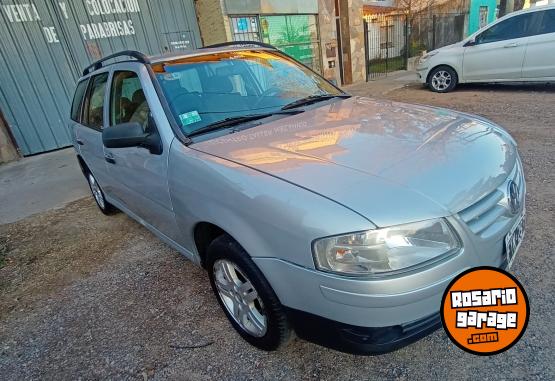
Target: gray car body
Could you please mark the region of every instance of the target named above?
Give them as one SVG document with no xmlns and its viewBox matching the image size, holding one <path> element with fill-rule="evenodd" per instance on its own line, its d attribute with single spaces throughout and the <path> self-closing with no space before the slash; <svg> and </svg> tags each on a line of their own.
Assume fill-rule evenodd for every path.
<svg viewBox="0 0 555 381">
<path fill-rule="evenodd" d="M 248 253 L 267 279 L 283 305 L 340 322 L 365 327 L 382 327 L 409 322 L 437 313 L 444 289 L 457 274 L 471 267 L 486 265 L 504 268 L 503 247 L 504 237 L 524 212 L 512 214 L 507 204 L 507 184 L 512 178 L 520 184 L 524 204 L 525 184 L 515 142 L 503 129 L 481 118 L 449 110 L 364 98 L 334 99 L 305 107 L 303 114 L 266 119 L 238 132 L 223 131 L 207 134 L 188 146 L 176 137 L 146 67 L 136 62 L 125 62 L 108 66 L 93 73 L 109 72 L 108 87 L 114 70 L 131 70 L 138 73 L 163 145 L 162 155 L 154 155 L 141 147 L 110 149 L 103 146 L 101 132 L 70 121 L 75 150 L 103 188 L 107 200 L 138 221 L 195 263 L 202 264 L 194 231 L 202 224 L 213 224 L 233 237 Z M 436 218 L 445 217 L 458 234 L 463 247 L 458 253 L 430 266 L 395 276 L 376 278 L 356 278 L 325 273 L 315 268 L 312 252 L 312 241 L 323 237 Z M 495 219 L 475 214 L 487 207 L 495 208 Z M 108 120 L 108 109 L 104 107 L 104 121 Z M 106 163 L 105 157 L 113 158 L 115 164 Z"/>
</svg>

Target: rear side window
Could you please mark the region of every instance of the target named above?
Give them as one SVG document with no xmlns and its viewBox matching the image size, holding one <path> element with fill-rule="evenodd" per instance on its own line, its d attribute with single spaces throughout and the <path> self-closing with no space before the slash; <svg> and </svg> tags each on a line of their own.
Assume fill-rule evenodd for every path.
<svg viewBox="0 0 555 381">
<path fill-rule="evenodd" d="M 80 122 L 81 116 L 81 107 L 87 86 L 89 80 L 83 80 L 77 84 L 71 108 L 71 118 L 73 121 Z"/>
<path fill-rule="evenodd" d="M 540 28 L 538 34 L 542 34 L 555 33 L 555 9 L 551 9 L 553 10 L 542 11 L 544 12 L 538 12 L 543 15 L 542 16 L 542 20 Z"/>
<path fill-rule="evenodd" d="M 533 22 L 536 17 L 535 13 L 528 13 L 521 15 L 512 17 L 506 20 L 499 22 L 483 32 L 476 38 L 476 42 L 479 44 L 515 39 L 529 36 L 533 34 L 536 26 L 534 22 Z"/>
<path fill-rule="evenodd" d="M 108 73 L 102 73 L 92 78 L 87 98 L 85 102 L 83 118 L 83 124 L 94 129 L 101 129 L 103 125 L 104 96 L 106 89 L 106 84 L 108 77 Z"/>
</svg>

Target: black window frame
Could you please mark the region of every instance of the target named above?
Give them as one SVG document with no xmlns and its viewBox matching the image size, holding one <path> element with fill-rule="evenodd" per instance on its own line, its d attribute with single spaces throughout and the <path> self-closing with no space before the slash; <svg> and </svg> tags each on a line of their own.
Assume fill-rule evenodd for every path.
<svg viewBox="0 0 555 381">
<path fill-rule="evenodd" d="M 77 123 L 81 123 L 82 119 L 82 115 L 83 105 L 85 99 L 88 91 L 89 82 L 89 78 L 87 78 L 77 82 L 73 98 L 70 109 L 70 120 L 71 120 Z M 78 108 L 76 111 L 76 115 L 74 119 L 74 107 L 76 106 L 76 102 L 79 88 L 83 83 L 85 84 L 84 89 L 80 97 L 79 102 Z"/>
<path fill-rule="evenodd" d="M 537 34 L 538 28 L 538 24 L 537 19 L 538 17 L 537 12 L 526 12 L 528 13 L 521 14 L 508 18 L 497 23 L 491 26 L 476 36 L 474 40 L 477 45 L 482 45 L 499 42 L 508 41 L 516 39 L 529 37 Z M 533 25 L 532 30 L 525 34 L 521 36 L 502 39 L 491 41 L 486 41 L 484 42 L 480 41 L 480 37 L 485 33 L 498 26 L 502 24 L 510 21 L 514 22 L 516 18 L 521 18 L 524 17 L 531 17 L 531 25 Z"/>
<path fill-rule="evenodd" d="M 88 114 L 93 83 L 95 78 L 105 75 L 106 79 L 105 86 L 107 87 L 109 82 L 110 76 L 110 71 L 105 71 L 88 77 L 88 84 L 86 94 L 82 103 L 80 115 L 81 120 L 80 124 L 96 131 L 101 131 L 105 124 L 104 115 L 104 108 L 106 105 L 106 92 L 104 95 L 103 104 L 103 108 L 102 123 L 100 127 L 92 126 L 88 124 Z"/>
</svg>

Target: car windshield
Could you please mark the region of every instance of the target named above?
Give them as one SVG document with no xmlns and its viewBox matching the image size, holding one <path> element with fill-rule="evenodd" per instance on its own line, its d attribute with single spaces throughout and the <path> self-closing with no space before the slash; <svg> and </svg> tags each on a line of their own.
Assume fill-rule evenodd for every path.
<svg viewBox="0 0 555 381">
<path fill-rule="evenodd" d="M 202 129 L 206 129 L 218 122 L 237 117 L 277 113 L 285 106 L 296 107 L 293 102 L 309 97 L 343 95 L 338 89 L 308 69 L 278 52 L 259 50 L 223 52 L 191 57 L 154 64 L 153 69 L 169 104 L 172 114 L 185 134 L 191 134 Z"/>
</svg>

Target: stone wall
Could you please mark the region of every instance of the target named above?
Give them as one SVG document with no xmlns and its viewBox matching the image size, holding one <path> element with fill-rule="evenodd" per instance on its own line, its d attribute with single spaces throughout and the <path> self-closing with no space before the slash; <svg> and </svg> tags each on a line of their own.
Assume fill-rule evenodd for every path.
<svg viewBox="0 0 555 381">
<path fill-rule="evenodd" d="M 319 11 L 318 18 L 321 46 L 323 75 L 326 79 L 334 81 L 337 85 L 341 84 L 339 64 L 339 54 L 337 41 L 337 37 L 334 0 L 318 0 L 318 7 Z"/>
<path fill-rule="evenodd" d="M 365 45 L 364 36 L 363 13 L 363 0 L 349 0 L 349 14 L 350 36 L 351 53 L 352 79 L 353 83 L 365 81 L 366 77 L 365 68 Z"/>
<path fill-rule="evenodd" d="M 3 163 L 15 160 L 20 157 L 15 147 L 7 129 L 9 127 L 4 123 L 4 119 L 0 116 L 0 163 Z"/>
<path fill-rule="evenodd" d="M 224 0 L 196 0 L 195 2 L 196 12 L 202 39 L 204 46 L 222 42 L 231 41 L 231 32 L 229 28 L 229 21 L 227 16 L 223 14 L 224 7 L 222 1 Z"/>
</svg>

